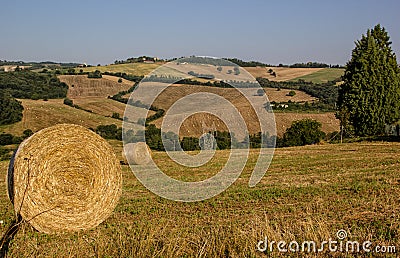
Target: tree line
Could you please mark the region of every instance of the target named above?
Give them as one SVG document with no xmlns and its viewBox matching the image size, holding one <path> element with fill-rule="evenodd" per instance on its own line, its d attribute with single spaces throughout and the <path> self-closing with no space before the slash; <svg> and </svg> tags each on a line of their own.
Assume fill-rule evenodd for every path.
<svg viewBox="0 0 400 258">
<path fill-rule="evenodd" d="M 12 72 L 0 73 L 0 90 L 7 91 L 12 97 L 16 98 L 31 99 L 35 100 L 39 99 L 60 98 L 66 97 L 67 92 L 68 88 L 67 84 L 60 81 L 55 75 L 49 75 L 39 74 L 31 71 L 23 70 Z"/>
<path fill-rule="evenodd" d="M 33 134 L 32 130 L 28 129 L 26 129 L 21 136 L 17 136 L 9 133 L 1 133 L 0 136 L 0 160 L 9 160 L 12 156 L 12 154 L 15 150 L 13 146 L 6 147 L 4 146 L 19 144 L 25 139 L 32 135 Z"/>
<path fill-rule="evenodd" d="M 279 82 L 275 81 L 271 81 L 266 78 L 258 77 L 257 80 L 261 87 L 275 88 L 279 89 L 283 88 L 286 89 L 299 90 L 303 91 L 308 94 L 319 99 L 323 103 L 329 105 L 333 109 L 335 108 L 335 104 L 338 98 L 338 86 L 335 85 L 340 81 L 340 79 L 332 80 L 334 81 L 329 81 L 325 83 L 317 84 L 299 79 L 298 81 L 285 81 Z"/>
<path fill-rule="evenodd" d="M 19 101 L 12 97 L 10 93 L 0 89 L 0 125 L 12 124 L 22 120 L 23 114 L 23 109 L 24 109 L 20 101 Z"/>
<path fill-rule="evenodd" d="M 67 95 L 68 86 L 64 83 L 59 81 L 59 79 L 53 75 L 45 75 L 25 70 L 10 72 L 4 73 L 0 73 L 0 125 L 11 124 L 22 120 L 23 113 L 22 115 L 23 107 L 20 101 L 16 100 L 16 98 L 37 100 L 40 99 L 46 100 L 50 98 L 63 98 Z"/>
<path fill-rule="evenodd" d="M 316 120 L 306 119 L 293 122 L 290 128 L 289 127 L 282 137 L 272 136 L 267 133 L 258 133 L 250 135 L 240 142 L 232 135 L 228 132 L 220 131 L 209 132 L 213 139 L 211 144 L 211 148 L 219 149 L 242 148 L 271 148 L 278 147 L 299 146 L 313 144 L 317 144 L 326 137 L 325 133 L 321 130 L 322 124 Z M 113 124 L 111 125 L 99 125 L 96 129 L 92 129 L 101 136 L 106 139 L 115 139 L 120 140 L 124 139 L 124 143 L 131 143 L 140 142 L 145 140 L 150 149 L 160 151 L 170 151 L 181 150 L 188 151 L 199 150 L 205 146 L 205 135 L 199 138 L 195 137 L 183 137 L 180 139 L 178 135 L 172 132 L 163 132 L 153 124 L 146 125 L 145 130 L 140 130 L 136 131 L 130 130 L 125 131 Z"/>
</svg>

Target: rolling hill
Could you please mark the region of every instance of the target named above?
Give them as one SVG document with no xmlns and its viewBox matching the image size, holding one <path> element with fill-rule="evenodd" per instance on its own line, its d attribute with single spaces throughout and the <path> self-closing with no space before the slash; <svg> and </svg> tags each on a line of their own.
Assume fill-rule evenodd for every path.
<svg viewBox="0 0 400 258">
<path fill-rule="evenodd" d="M 103 78 L 87 78 L 87 75 L 61 75 L 57 77 L 61 80 L 59 81 L 66 83 L 69 87 L 67 96 L 72 99 L 78 98 L 95 97 L 95 98 L 99 97 L 106 98 L 124 90 L 128 90 L 135 83 L 125 80 L 121 83 L 117 82 L 119 78 L 114 76 L 110 76 L 104 75 Z"/>
<path fill-rule="evenodd" d="M 61 100 L 51 100 L 47 101 L 37 100 L 21 100 L 25 108 L 23 120 L 16 124 L 0 127 L 0 131 L 19 133 L 26 129 L 36 131 L 51 125 L 59 123 L 74 123 L 94 128 L 101 124 L 114 124 L 121 125 L 121 121 L 110 117 L 114 113 L 118 113 L 122 119 L 125 109 L 125 104 L 106 98 L 109 96 L 130 88 L 133 83 L 124 79 L 122 83 L 117 82 L 119 78 L 114 76 L 104 76 L 100 79 L 91 79 L 84 75 L 63 75 L 58 78 L 69 85 L 68 96 L 75 104 L 84 109 L 92 111 L 91 113 L 64 105 Z M 219 95 L 232 102 L 244 116 L 250 133 L 257 133 L 260 129 L 254 112 L 244 97 L 234 89 L 189 85 L 175 85 L 166 89 L 155 101 L 154 105 L 167 110 L 177 100 L 187 95 L 198 92 L 209 92 Z M 281 137 L 293 121 L 308 118 L 316 119 L 323 124 L 322 129 L 327 133 L 339 130 L 339 123 L 332 113 L 313 114 L 288 112 L 275 112 L 277 128 L 277 134 Z M 183 123 L 180 132 L 181 136 L 199 136 L 204 132 L 203 126 L 215 126 L 218 131 L 227 129 L 222 121 L 210 115 L 200 113 L 190 117 Z M 312 102 L 316 99 L 301 91 L 296 91 L 296 95 L 292 97 L 288 96 L 289 90 L 283 89 L 279 91 L 271 88 L 265 88 L 266 93 L 270 101 L 283 102 L 289 101 L 298 102 Z M 164 119 L 160 118 L 152 123 L 159 127 Z M 252 101 L 258 101 L 256 96 Z M 149 115 L 155 113 L 151 110 Z M 263 102 L 256 105 L 263 105 Z"/>
<path fill-rule="evenodd" d="M 263 77 L 273 81 L 283 81 L 303 79 L 307 81 L 311 81 L 316 83 L 320 83 L 339 78 L 344 73 L 344 69 L 330 68 L 300 68 L 278 67 L 244 67 L 254 78 Z M 112 64 L 110 65 L 82 68 L 83 71 L 90 72 L 97 70 L 104 72 L 106 71 L 111 72 L 118 72 L 141 76 L 147 75 L 157 68 L 166 63 L 160 62 L 155 63 L 139 63 L 117 64 Z M 186 72 L 193 70 L 189 64 L 179 66 L 179 70 L 187 70 Z M 226 74 L 228 70 L 232 69 L 232 67 L 224 67 L 220 74 Z M 276 72 L 276 77 L 272 76 L 267 70 L 271 69 Z M 215 71 L 216 67 L 211 65 L 209 69 Z M 171 62 L 171 68 L 177 65 Z M 80 69 L 76 69 L 77 73 Z M 187 68 L 181 68 L 185 66 Z"/>
<path fill-rule="evenodd" d="M 118 72 L 130 74 L 139 76 L 143 76 L 148 74 L 150 73 L 155 69 L 165 63 L 159 62 L 155 63 L 137 63 L 117 64 L 113 64 L 102 66 L 88 67 L 82 68 L 75 68 L 76 72 L 77 72 L 81 69 L 85 72 L 92 72 L 96 70 L 98 70 L 102 72 Z"/>
<path fill-rule="evenodd" d="M 99 125 L 115 124 L 121 126 L 122 121 L 101 115 L 88 112 L 65 105 L 62 99 L 51 99 L 47 101 L 22 99 L 22 104 L 24 108 L 22 121 L 16 123 L 11 125 L 5 125 L 0 127 L 0 131 L 10 133 L 20 136 L 25 129 L 30 129 L 35 132 L 41 129 L 60 123 L 69 123 L 81 125 L 90 128 L 95 128 Z"/>
<path fill-rule="evenodd" d="M 237 109 L 241 112 L 248 126 L 249 133 L 253 134 L 260 131 L 259 124 L 255 113 L 248 101 L 242 94 L 235 89 L 220 88 L 214 87 L 186 85 L 180 85 L 169 87 L 160 94 L 155 101 L 154 105 L 167 111 L 172 104 L 182 97 L 198 92 L 210 92 L 221 96 L 234 104 Z M 309 118 L 315 119 L 323 124 L 322 130 L 327 133 L 339 130 L 339 122 L 335 117 L 333 113 L 310 114 L 306 113 L 282 112 L 275 112 L 275 118 L 277 126 L 277 135 L 282 136 L 286 129 L 290 126 L 293 121 Z M 188 118 L 182 125 L 180 132 L 182 136 L 200 136 L 203 132 L 203 125 L 210 127 L 214 124 L 217 130 L 225 130 L 226 127 L 222 121 L 213 116 L 203 113 L 199 113 Z M 316 99 L 300 91 L 293 97 L 287 96 L 288 90 L 284 90 L 278 91 L 274 89 L 267 88 L 266 90 L 269 100 L 278 102 L 291 100 L 297 102 L 302 102 L 306 101 L 311 102 Z M 253 96 L 251 100 L 255 105 L 261 106 L 265 103 L 260 102 L 264 98 Z M 162 125 L 163 117 L 153 122 L 158 128 Z M 248 95 L 256 95 L 256 89 L 248 89 L 251 93 Z M 201 102 L 198 108 L 201 109 Z M 195 109 L 196 107 L 191 107 Z"/>
</svg>

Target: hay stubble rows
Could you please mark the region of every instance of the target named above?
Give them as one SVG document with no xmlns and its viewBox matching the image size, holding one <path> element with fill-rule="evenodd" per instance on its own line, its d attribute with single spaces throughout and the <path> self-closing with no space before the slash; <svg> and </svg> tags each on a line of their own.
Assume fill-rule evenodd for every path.
<svg viewBox="0 0 400 258">
<path fill-rule="evenodd" d="M 400 195 L 399 172 L 400 157 L 398 151 L 400 143 L 355 143 L 339 145 L 320 145 L 277 149 L 270 168 L 260 184 L 253 188 L 248 187 L 247 182 L 256 159 L 255 151 L 251 151 L 248 163 L 240 179 L 224 193 L 206 201 L 195 203 L 182 203 L 165 200 L 154 195 L 141 185 L 127 166 L 123 166 L 123 175 L 124 179 L 122 197 L 112 216 L 93 230 L 80 233 L 56 235 L 49 237 L 25 226 L 17 235 L 10 249 L 10 256 L 15 257 L 37 256 L 50 257 L 64 257 L 68 254 L 74 256 L 133 256 L 137 257 L 160 256 L 197 256 L 202 253 L 211 256 L 219 256 L 224 253 L 234 257 L 253 256 L 263 256 L 256 251 L 255 245 L 266 236 L 273 240 L 311 240 L 320 241 L 334 237 L 338 229 L 345 229 L 349 234 L 350 239 L 360 241 L 369 240 L 378 244 L 400 244 L 397 236 L 400 232 L 398 199 Z M 153 152 L 153 158 L 166 173 L 174 178 L 191 181 L 204 179 L 215 173 L 225 161 L 228 156 L 228 151 L 217 151 L 216 157 L 206 166 L 189 170 L 169 161 L 166 154 L 161 152 Z M 3 181 L 0 185 L 1 219 L 6 222 L 0 229 L 2 234 L 13 216 L 10 205 L 5 194 L 5 185 Z M 121 153 L 122 145 L 117 141 L 111 141 L 116 153 Z M 1 172 L 5 176 L 7 162 L 0 162 Z"/>
</svg>

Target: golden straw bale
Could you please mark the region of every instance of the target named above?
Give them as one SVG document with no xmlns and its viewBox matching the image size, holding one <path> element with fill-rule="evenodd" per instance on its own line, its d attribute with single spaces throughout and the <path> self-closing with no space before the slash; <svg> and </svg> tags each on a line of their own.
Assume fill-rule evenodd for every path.
<svg viewBox="0 0 400 258">
<path fill-rule="evenodd" d="M 120 165 L 111 147 L 105 140 L 95 133 L 81 126 L 68 124 L 60 124 L 39 131 L 21 143 L 10 165 L 8 176 L 8 190 L 10 199 L 13 203 L 15 212 L 40 232 L 51 233 L 69 231 L 75 231 L 94 228 L 108 217 L 113 211 L 119 200 L 122 184 L 122 174 Z"/>
<path fill-rule="evenodd" d="M 135 165 L 144 165 L 148 164 L 151 160 L 151 151 L 147 144 L 144 142 L 138 142 L 136 143 L 131 143 L 125 144 L 122 155 L 123 159 L 126 164 Z"/>
</svg>

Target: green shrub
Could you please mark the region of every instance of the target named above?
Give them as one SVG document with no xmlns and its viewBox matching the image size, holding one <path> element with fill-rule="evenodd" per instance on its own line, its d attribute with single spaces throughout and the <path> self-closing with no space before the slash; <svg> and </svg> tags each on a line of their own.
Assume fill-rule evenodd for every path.
<svg viewBox="0 0 400 258">
<path fill-rule="evenodd" d="M 309 119 L 304 119 L 302 120 L 296 121 L 292 123 L 291 127 L 287 129 L 283 136 L 282 141 L 279 142 L 283 146 L 300 146 L 319 143 L 325 136 L 325 133 L 321 129 L 321 123 L 315 120 Z"/>
<path fill-rule="evenodd" d="M 8 145 L 13 144 L 13 135 L 11 134 L 6 133 L 2 133 L 1 135 L 0 133 L 0 145 Z"/>
<path fill-rule="evenodd" d="M 113 112 L 112 117 L 111 115 L 112 118 L 121 120 L 120 114 L 116 112 Z"/>
<path fill-rule="evenodd" d="M 88 74 L 88 78 L 102 78 L 102 73 L 98 70 L 93 71 L 95 72 L 89 72 Z"/>
<path fill-rule="evenodd" d="M 69 106 L 74 107 L 73 101 L 70 99 L 69 98 L 65 98 L 63 102 L 64 104 Z"/>
</svg>

